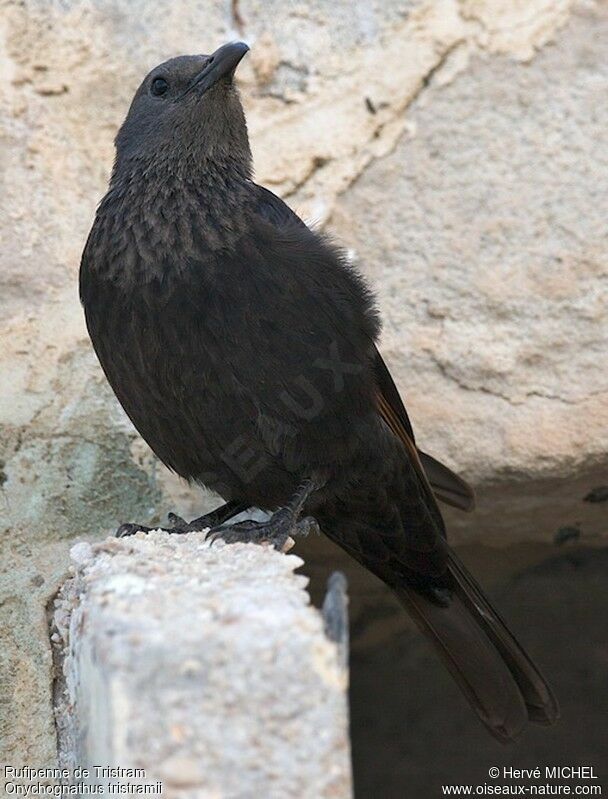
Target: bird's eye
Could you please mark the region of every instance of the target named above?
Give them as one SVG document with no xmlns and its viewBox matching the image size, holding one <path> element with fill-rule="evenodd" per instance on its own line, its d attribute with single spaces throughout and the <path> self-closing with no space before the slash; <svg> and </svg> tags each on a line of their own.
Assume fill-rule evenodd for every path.
<svg viewBox="0 0 608 799">
<path fill-rule="evenodd" d="M 159 97 L 164 95 L 168 91 L 169 85 L 165 79 L 161 77 L 156 77 L 152 82 L 150 87 L 150 91 L 153 96 Z"/>
</svg>

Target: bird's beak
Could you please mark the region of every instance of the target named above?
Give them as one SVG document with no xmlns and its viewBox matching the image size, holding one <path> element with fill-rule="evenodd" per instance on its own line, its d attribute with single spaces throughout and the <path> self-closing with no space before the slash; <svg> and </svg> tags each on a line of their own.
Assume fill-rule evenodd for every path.
<svg viewBox="0 0 608 799">
<path fill-rule="evenodd" d="M 201 95 L 218 82 L 221 78 L 232 75 L 240 62 L 249 49 L 248 45 L 242 42 L 234 42 L 222 46 L 213 53 L 203 70 L 194 78 L 187 91 L 196 90 L 199 95 Z"/>
</svg>

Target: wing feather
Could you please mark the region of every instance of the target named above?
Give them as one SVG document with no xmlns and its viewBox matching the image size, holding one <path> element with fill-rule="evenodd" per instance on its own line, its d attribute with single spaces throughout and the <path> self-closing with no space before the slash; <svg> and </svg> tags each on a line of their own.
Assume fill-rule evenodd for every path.
<svg viewBox="0 0 608 799">
<path fill-rule="evenodd" d="M 377 404 L 380 415 L 395 435 L 401 440 L 418 472 L 424 481 L 431 489 L 437 498 L 445 503 L 466 511 L 472 511 L 475 505 L 475 496 L 472 487 L 438 460 L 418 449 L 416 445 L 412 426 L 403 402 L 387 367 L 378 351 L 376 349 L 375 369 L 378 388 Z"/>
</svg>

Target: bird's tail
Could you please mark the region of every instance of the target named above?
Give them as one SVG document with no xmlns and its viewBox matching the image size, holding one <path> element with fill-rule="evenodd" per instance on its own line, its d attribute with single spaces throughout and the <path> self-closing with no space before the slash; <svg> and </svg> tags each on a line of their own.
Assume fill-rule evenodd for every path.
<svg viewBox="0 0 608 799">
<path fill-rule="evenodd" d="M 452 594 L 448 606 L 441 606 L 406 585 L 394 589 L 401 602 L 433 644 L 482 722 L 497 739 L 507 742 L 516 738 L 528 721 L 549 726 L 559 718 L 558 703 L 544 678 L 491 605 L 474 579 L 454 553 L 450 552 L 448 564 L 448 581 Z"/>
</svg>

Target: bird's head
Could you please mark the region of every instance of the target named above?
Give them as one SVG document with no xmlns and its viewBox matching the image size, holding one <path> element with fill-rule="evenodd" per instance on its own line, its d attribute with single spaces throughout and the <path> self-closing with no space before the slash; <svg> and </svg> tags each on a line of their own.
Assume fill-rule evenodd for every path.
<svg viewBox="0 0 608 799">
<path fill-rule="evenodd" d="M 248 177 L 251 172 L 251 155 L 244 112 L 233 79 L 236 68 L 249 48 L 246 44 L 239 42 L 223 45 L 211 55 L 180 56 L 169 60 L 154 68 L 145 78 L 135 94 L 126 118 L 116 137 L 116 159 L 114 175 L 139 163 L 146 168 L 152 163 L 178 171 L 203 169 L 211 163 L 223 169 L 229 167 Z"/>
</svg>

